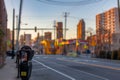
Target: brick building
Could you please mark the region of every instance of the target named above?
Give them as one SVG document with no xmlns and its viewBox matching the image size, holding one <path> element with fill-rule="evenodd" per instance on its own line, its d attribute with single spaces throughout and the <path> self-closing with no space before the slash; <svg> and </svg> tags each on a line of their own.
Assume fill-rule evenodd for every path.
<svg viewBox="0 0 120 80">
<path fill-rule="evenodd" d="M 3 45 L 1 46 L 0 47 L 0 64 L 1 66 L 4 62 L 4 57 L 6 52 L 7 44 L 7 36 L 6 38 L 7 34 L 7 13 L 4 0 L 0 0 L 0 45 Z"/>
<path fill-rule="evenodd" d="M 45 32 L 45 40 L 51 40 L 52 38 L 52 33 L 50 32 Z"/>
<path fill-rule="evenodd" d="M 57 22 L 56 30 L 57 32 L 57 39 L 58 39 L 62 38 L 63 40 L 63 23 L 61 22 Z"/>
</svg>

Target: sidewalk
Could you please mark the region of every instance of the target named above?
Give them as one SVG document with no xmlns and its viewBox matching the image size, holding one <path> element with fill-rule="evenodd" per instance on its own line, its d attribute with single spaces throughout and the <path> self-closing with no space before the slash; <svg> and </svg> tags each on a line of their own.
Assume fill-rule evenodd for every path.
<svg viewBox="0 0 120 80">
<path fill-rule="evenodd" d="M 66 56 L 76 57 L 77 58 L 89 60 L 95 60 L 105 62 L 111 62 L 120 64 L 120 60 L 115 60 L 109 59 L 99 58 L 91 57 L 91 54 L 80 54 L 78 57 L 77 55 L 74 51 L 73 53 L 71 53 L 68 55 Z"/>
<path fill-rule="evenodd" d="M 94 60 L 104 62 L 113 63 L 120 64 L 120 60 L 115 60 L 102 58 L 91 57 L 91 55 L 87 55 L 83 54 L 78 57 L 84 59 L 89 60 Z"/>
<path fill-rule="evenodd" d="M 17 74 L 17 70 L 15 64 L 15 60 L 11 59 L 11 57 L 7 57 L 5 63 L 4 67 L 0 68 L 0 80 L 19 80 L 16 78 Z"/>
</svg>

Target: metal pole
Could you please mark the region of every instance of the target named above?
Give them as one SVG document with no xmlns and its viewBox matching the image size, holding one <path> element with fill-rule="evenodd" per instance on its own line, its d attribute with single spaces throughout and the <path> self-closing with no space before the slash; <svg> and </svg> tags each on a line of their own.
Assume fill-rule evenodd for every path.
<svg viewBox="0 0 120 80">
<path fill-rule="evenodd" d="M 18 33 L 18 14 L 16 17 L 16 29 L 13 29 L 17 31 L 15 32 Z M 17 39 L 17 35 L 16 34 L 16 39 Z M 17 40 L 16 41 L 17 44 Z"/>
<path fill-rule="evenodd" d="M 15 9 L 13 9 L 13 25 L 12 38 L 12 52 L 14 55 L 14 33 L 15 21 Z"/>
<path fill-rule="evenodd" d="M 55 34 L 56 25 L 56 21 L 54 21 L 54 41 L 56 39 Z"/>
<path fill-rule="evenodd" d="M 17 35 L 16 46 L 17 50 L 19 50 L 19 37 L 20 27 L 21 19 L 22 7 L 23 0 L 21 0 L 20 3 L 19 14 L 18 27 Z M 19 65 L 18 67 L 18 73 L 17 78 L 21 77 L 20 76 L 19 70 L 20 72 Z"/>
<path fill-rule="evenodd" d="M 64 36 L 64 40 L 66 40 L 66 31 L 67 19 L 67 13 L 66 11 L 64 16 L 65 18 L 65 25 Z M 64 45 L 64 53 L 66 56 L 66 45 Z"/>
<path fill-rule="evenodd" d="M 24 43 L 23 41 L 24 45 L 23 43 L 24 46 L 26 42 L 26 35 L 24 31 Z"/>
<path fill-rule="evenodd" d="M 23 0 L 20 0 L 20 3 L 19 14 L 18 27 L 17 38 L 17 42 L 16 45 L 18 51 L 19 48 L 19 38 L 20 26 L 21 20 L 22 8 Z"/>
<path fill-rule="evenodd" d="M 109 51 L 111 51 L 111 39 L 110 41 L 111 37 L 110 33 L 111 33 L 109 28 Z"/>
<path fill-rule="evenodd" d="M 40 53 L 39 46 L 39 41 L 40 43 L 39 36 L 40 36 L 38 31 L 37 36 L 37 48 L 39 53 Z"/>
<path fill-rule="evenodd" d="M 92 40 L 93 40 L 92 32 L 90 32 L 90 41 L 92 45 Z M 91 46 L 91 45 L 90 46 Z M 91 48 L 91 47 L 90 47 Z"/>
<path fill-rule="evenodd" d="M 64 35 L 64 39 L 66 39 L 66 33 L 67 21 L 67 17 L 68 13 L 66 11 L 64 16 L 65 18 L 65 28 L 64 32 L 65 30 Z"/>
<path fill-rule="evenodd" d="M 100 27 L 99 31 L 99 35 L 100 41 L 99 53 L 99 57 L 100 55 L 101 50 L 102 52 L 102 36 L 101 38 L 102 34 L 102 29 Z"/>
<path fill-rule="evenodd" d="M 120 26 L 120 1 L 118 0 L 117 0 L 118 8 L 118 14 L 119 18 L 118 16 L 119 20 L 119 28 Z"/>
<path fill-rule="evenodd" d="M 120 27 L 120 1 L 118 0 L 117 4 L 118 2 L 118 14 L 119 18 L 118 16 L 119 20 L 119 29 Z M 120 50 L 120 47 L 119 48 Z"/>
<path fill-rule="evenodd" d="M 41 30 L 42 32 L 42 41 L 43 39 L 43 30 Z"/>
</svg>

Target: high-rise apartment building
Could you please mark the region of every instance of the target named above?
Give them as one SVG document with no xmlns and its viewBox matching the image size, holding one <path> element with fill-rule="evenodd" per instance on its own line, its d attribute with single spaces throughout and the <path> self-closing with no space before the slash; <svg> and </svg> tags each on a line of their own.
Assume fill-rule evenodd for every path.
<svg viewBox="0 0 120 80">
<path fill-rule="evenodd" d="M 57 32 L 57 39 L 58 39 L 62 38 L 63 40 L 63 23 L 61 22 L 57 22 L 56 30 Z"/>
<path fill-rule="evenodd" d="M 97 40 L 97 44 L 98 48 L 107 49 L 111 49 L 111 45 L 113 44 L 112 40 L 113 36 L 111 36 L 115 33 L 120 33 L 119 19 L 118 16 L 118 9 L 117 8 L 113 8 L 105 12 L 101 13 L 97 15 L 96 16 L 96 26 Z"/>
<path fill-rule="evenodd" d="M 77 39 L 80 39 L 85 40 L 85 23 L 83 19 L 81 19 L 78 24 L 77 27 Z"/>
<path fill-rule="evenodd" d="M 47 40 L 51 40 L 52 38 L 52 33 L 50 32 L 45 32 L 45 39 Z"/>
</svg>

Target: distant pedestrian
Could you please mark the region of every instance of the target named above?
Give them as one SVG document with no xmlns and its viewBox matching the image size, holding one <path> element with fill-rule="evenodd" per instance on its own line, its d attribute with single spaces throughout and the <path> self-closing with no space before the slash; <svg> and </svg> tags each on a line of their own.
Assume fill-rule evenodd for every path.
<svg viewBox="0 0 120 80">
<path fill-rule="evenodd" d="M 43 49 L 40 49 L 40 53 L 43 54 Z"/>
<path fill-rule="evenodd" d="M 88 56 L 91 52 L 88 48 L 86 51 L 86 55 L 88 58 Z"/>
<path fill-rule="evenodd" d="M 52 51 L 52 52 L 55 56 L 56 52 L 56 48 L 53 48 Z"/>
<path fill-rule="evenodd" d="M 93 49 L 91 52 L 91 57 L 95 57 L 95 54 Z"/>
<path fill-rule="evenodd" d="M 63 48 L 62 56 L 63 55 L 67 55 L 67 52 L 65 48 Z"/>
<path fill-rule="evenodd" d="M 80 54 L 81 54 L 79 50 L 77 48 L 76 53 L 78 57 Z"/>
<path fill-rule="evenodd" d="M 77 56 L 78 57 L 79 57 L 80 53 L 81 52 L 77 50 L 76 52 Z"/>
<path fill-rule="evenodd" d="M 15 55 L 14 51 L 12 51 L 12 55 L 11 58 L 14 59 Z"/>
<path fill-rule="evenodd" d="M 88 48 L 86 51 L 86 54 L 90 54 L 91 52 Z"/>
</svg>

